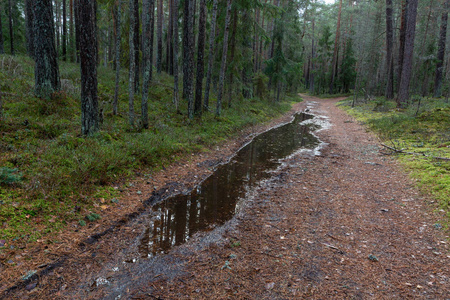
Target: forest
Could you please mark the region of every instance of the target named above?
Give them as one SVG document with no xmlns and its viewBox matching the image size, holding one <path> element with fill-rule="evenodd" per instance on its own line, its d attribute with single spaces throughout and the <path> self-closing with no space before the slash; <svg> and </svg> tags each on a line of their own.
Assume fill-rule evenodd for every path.
<svg viewBox="0 0 450 300">
<path fill-rule="evenodd" d="M 379 146 L 395 155 L 414 180 L 422 194 L 431 195 L 448 222 L 450 199 L 449 157 L 450 141 L 450 54 L 448 22 L 450 0 L 89 0 L 0 0 L 0 271 L 9 269 L 0 276 L 0 293 L 20 274 L 28 276 L 20 266 L 28 255 L 26 266 L 31 265 L 27 245 L 36 246 L 42 267 L 50 250 L 80 242 L 72 237 L 93 234 L 115 222 L 120 225 L 125 215 L 132 219 L 142 212 L 140 207 L 164 190 L 176 192 L 179 186 L 162 183 L 200 180 L 195 173 L 201 167 L 210 172 L 224 161 L 230 149 L 222 145 L 256 134 L 263 124 L 283 118 L 296 107 L 322 101 L 320 105 L 333 103 L 332 110 L 336 137 L 345 139 L 356 134 L 358 125 L 376 132 Z M 385 206 L 375 209 L 386 216 L 399 207 L 404 208 L 413 200 L 398 200 L 405 194 L 414 196 L 400 174 L 386 175 L 387 162 L 374 156 L 366 159 L 373 149 L 368 146 L 359 152 L 365 139 L 335 150 L 337 143 L 329 142 L 330 154 L 321 155 L 312 163 L 279 175 L 278 180 L 302 172 L 325 187 L 313 193 L 312 184 L 301 182 L 298 188 L 312 199 L 324 191 L 333 192 L 326 176 L 318 178 L 306 172 L 309 168 L 338 179 L 346 165 L 356 169 L 353 161 L 341 164 L 337 159 L 360 160 L 359 170 L 369 166 L 371 174 L 360 180 L 348 179 L 355 187 L 369 179 L 386 180 L 378 186 L 381 194 L 390 192 L 385 186 L 400 182 Z M 225 251 L 242 251 L 241 242 L 233 237 Z M 170 237 L 172 211 L 159 230 Z M 365 185 L 359 189 L 370 194 L 378 201 L 377 189 Z M 222 157 L 200 162 L 196 158 L 211 155 L 224 151 Z M 234 272 L 228 264 L 237 261 L 230 257 L 220 271 Z M 327 234 L 335 244 L 354 234 L 350 231 L 339 239 Z M 308 245 L 298 242 L 293 251 L 304 251 Z M 341 250 L 327 242 L 322 244 L 328 250 Z M 298 210 L 286 205 L 293 220 Z M 183 234 L 188 221 L 184 221 L 177 230 Z M 275 287 L 269 282 L 261 289 L 270 291 Z M 354 215 L 342 219 L 346 227 Z M 312 204 L 310 216 L 320 208 Z M 370 263 L 378 262 L 378 258 L 370 254 Z M 372 211 L 365 214 L 367 220 L 372 219 Z M 334 160 L 324 167 L 322 160 Z M 437 223 L 427 228 L 443 228 Z M 275 233 L 277 241 L 286 237 Z M 350 130 L 344 134 L 337 129 Z M 312 246 L 314 237 L 307 241 Z"/>
</svg>

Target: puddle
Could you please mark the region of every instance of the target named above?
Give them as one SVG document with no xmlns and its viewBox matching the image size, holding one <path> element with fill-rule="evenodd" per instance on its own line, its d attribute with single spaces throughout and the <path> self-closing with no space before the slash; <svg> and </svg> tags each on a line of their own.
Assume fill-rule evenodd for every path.
<svg viewBox="0 0 450 300">
<path fill-rule="evenodd" d="M 302 148 L 315 148 L 319 143 L 318 139 L 310 132 L 311 126 L 300 124 L 303 120 L 312 119 L 312 115 L 301 113 L 296 115 L 292 122 L 272 129 L 257 136 L 248 144 L 239 150 L 233 158 L 227 163 L 219 166 L 216 171 L 188 195 L 176 195 L 152 206 L 152 211 L 148 226 L 140 242 L 139 253 L 144 258 L 153 256 L 159 253 L 166 253 L 174 246 L 184 243 L 195 233 L 199 231 L 209 231 L 231 219 L 235 213 L 240 199 L 244 197 L 247 191 L 263 179 L 270 177 L 270 171 L 274 170 L 281 165 L 280 159 L 287 157 Z"/>
</svg>

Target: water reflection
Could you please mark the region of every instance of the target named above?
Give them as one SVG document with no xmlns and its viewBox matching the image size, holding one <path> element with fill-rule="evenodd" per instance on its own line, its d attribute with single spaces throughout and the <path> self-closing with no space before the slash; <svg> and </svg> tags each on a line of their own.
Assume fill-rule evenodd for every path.
<svg viewBox="0 0 450 300">
<path fill-rule="evenodd" d="M 200 230 L 205 231 L 212 230 L 215 226 L 223 224 L 233 216 L 236 210 L 236 205 L 239 199 L 245 196 L 246 191 L 259 181 L 270 176 L 268 171 L 273 170 L 280 165 L 279 159 L 286 157 L 301 148 L 312 148 L 318 144 L 317 139 L 309 132 L 309 128 L 298 123 L 313 116 L 301 113 L 297 115 L 291 123 L 272 129 L 254 138 L 254 140 L 239 151 L 230 162 L 221 166 L 196 189 L 187 195 L 177 195 L 153 206 L 150 222 L 141 241 L 139 251 L 142 257 L 147 257 L 166 252 L 172 247 L 183 243 L 196 232 Z"/>
</svg>

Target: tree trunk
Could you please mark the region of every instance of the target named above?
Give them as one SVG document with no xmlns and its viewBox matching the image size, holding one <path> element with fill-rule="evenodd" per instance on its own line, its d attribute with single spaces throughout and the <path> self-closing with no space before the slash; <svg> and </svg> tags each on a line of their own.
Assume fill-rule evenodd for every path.
<svg viewBox="0 0 450 300">
<path fill-rule="evenodd" d="M 393 86 L 394 82 L 393 71 L 394 73 L 393 58 L 393 21 L 392 17 L 393 13 L 392 0 L 386 0 L 386 65 L 387 81 L 385 93 L 385 97 L 388 99 L 394 99 L 394 88 Z"/>
<path fill-rule="evenodd" d="M 135 0 L 134 7 L 134 52 L 135 68 L 134 77 L 135 92 L 136 94 L 139 90 L 139 85 L 140 79 L 139 77 L 140 73 L 140 50 L 139 52 L 140 44 L 139 29 L 140 25 L 139 10 L 139 0 Z"/>
<path fill-rule="evenodd" d="M 157 58 L 156 65 L 157 73 L 160 74 L 162 69 L 162 36 L 163 16 L 163 0 L 157 0 L 158 2 L 158 7 L 157 11 L 158 15 L 157 24 Z"/>
<path fill-rule="evenodd" d="M 69 34 L 70 54 L 70 59 L 72 62 L 76 60 L 76 46 L 74 46 L 75 41 L 74 34 L 74 27 L 73 25 L 74 21 L 73 8 L 73 0 L 69 0 L 70 12 L 69 30 L 70 34 Z"/>
<path fill-rule="evenodd" d="M 73 0 L 74 9 L 75 25 L 75 40 L 76 62 L 79 63 L 80 61 L 80 40 L 79 42 L 80 36 L 80 23 L 79 18 L 80 20 L 79 11 L 80 11 L 79 6 L 80 5 L 79 2 L 81 0 Z"/>
<path fill-rule="evenodd" d="M 67 30 L 66 17 L 67 19 L 66 12 L 66 0 L 63 0 L 62 5 L 63 5 L 62 10 L 63 10 L 62 15 L 63 13 L 62 30 L 62 52 L 63 60 L 66 61 L 67 59 Z"/>
<path fill-rule="evenodd" d="M 151 2 L 154 0 L 143 0 L 142 26 L 143 48 L 143 83 L 142 92 L 141 111 L 142 127 L 147 129 L 149 125 L 148 116 L 148 96 L 150 80 L 150 76 L 152 65 L 150 59 L 150 49 L 153 45 L 150 45 L 150 28 L 151 30 L 150 10 Z"/>
<path fill-rule="evenodd" d="M 166 63 L 167 71 L 169 75 L 173 75 L 173 66 L 172 64 L 173 60 L 172 55 L 173 57 L 173 41 L 172 37 L 173 29 L 173 16 L 172 18 L 173 10 L 173 2 L 174 1 L 170 0 L 168 2 L 169 14 L 167 34 L 166 51 Z"/>
<path fill-rule="evenodd" d="M 450 1 L 447 0 L 446 7 L 446 11 L 442 13 L 441 20 L 441 25 L 438 46 L 437 61 L 435 74 L 434 93 L 434 97 L 440 97 L 442 93 L 443 66 L 444 59 L 446 46 L 447 27 L 448 19 L 448 10 L 450 7 Z"/>
<path fill-rule="evenodd" d="M 193 92 L 194 72 L 194 40 L 193 25 L 194 17 L 193 13 L 194 7 L 194 0 L 185 0 L 187 6 L 188 6 L 184 24 L 184 26 L 188 26 L 184 31 L 185 35 L 183 40 L 185 56 L 185 59 L 183 63 L 184 80 L 183 92 L 184 96 L 187 101 L 188 105 L 188 117 L 192 119 L 194 115 L 194 96 Z"/>
<path fill-rule="evenodd" d="M 402 75 L 400 80 L 399 93 L 397 101 L 397 106 L 402 106 L 408 100 L 409 96 L 409 90 L 412 67 L 412 64 L 414 45 L 416 22 L 418 0 L 408 0 L 408 7 L 406 27 L 405 44 L 405 50 L 403 56 L 403 60 Z"/>
<path fill-rule="evenodd" d="M 214 0 L 213 3 L 213 9 L 212 13 L 211 26 L 209 40 L 209 47 L 208 68 L 206 81 L 205 92 L 203 107 L 204 110 L 207 111 L 209 110 L 209 95 L 211 80 L 213 64 L 214 56 L 214 44 L 216 33 L 216 28 L 217 10 L 218 0 Z"/>
<path fill-rule="evenodd" d="M 129 60 L 130 64 L 129 71 L 129 124 L 134 127 L 134 120 L 135 116 L 134 107 L 135 83 L 136 62 L 135 57 L 135 29 L 134 31 L 136 21 L 135 18 L 135 0 L 130 0 L 129 5 L 130 22 L 129 45 Z"/>
<path fill-rule="evenodd" d="M 222 98 L 224 82 L 225 73 L 227 57 L 228 47 L 228 39 L 230 24 L 230 23 L 232 0 L 227 0 L 227 8 L 226 13 L 224 33 L 223 44 L 223 48 L 221 66 L 219 75 L 218 92 L 217 99 L 216 116 L 220 116 L 222 107 Z"/>
<path fill-rule="evenodd" d="M 34 58 L 34 49 L 33 28 L 33 7 L 32 9 L 33 1 L 31 0 L 25 0 L 25 11 L 26 31 L 26 44 L 27 52 L 30 57 Z M 1 25 L 0 27 L 0 32 L 1 30 Z"/>
<path fill-rule="evenodd" d="M 398 67 L 398 73 L 397 77 L 400 82 L 401 79 L 402 71 L 403 67 L 403 63 L 405 48 L 406 27 L 408 15 L 408 4 L 409 0 L 403 0 L 402 3 L 402 8 L 401 21 L 399 37 L 399 46 Z"/>
<path fill-rule="evenodd" d="M 256 74 L 258 66 L 258 65 L 259 41 L 258 29 L 257 29 L 259 24 L 260 10 L 261 9 L 257 8 L 255 10 L 255 17 L 254 26 L 253 31 L 254 29 L 253 49 L 253 69 Z"/>
<path fill-rule="evenodd" d="M 113 115 L 117 115 L 118 113 L 118 101 L 119 95 L 120 73 L 120 66 L 121 46 L 120 48 L 121 42 L 121 0 L 117 0 L 116 20 L 115 23 L 115 68 L 116 72 L 115 77 L 115 91 L 113 103 Z"/>
<path fill-rule="evenodd" d="M 179 112 L 179 86 L 178 81 L 179 77 L 178 58 L 179 41 L 178 30 L 178 14 L 179 4 L 178 0 L 173 0 L 173 15 L 172 13 L 173 19 L 173 65 L 174 83 L 174 87 L 173 102 L 175 105 L 176 111 Z"/>
<path fill-rule="evenodd" d="M 206 0 L 200 0 L 200 7 L 199 26 L 198 41 L 197 62 L 196 85 L 195 99 L 194 106 L 194 114 L 200 116 L 202 112 L 202 96 L 203 86 L 202 86 L 204 75 L 204 50 L 205 46 L 206 16 Z"/>
<path fill-rule="evenodd" d="M 9 14 L 9 23 L 10 41 L 10 47 L 11 55 L 15 55 L 14 42 L 13 22 L 12 11 L 12 0 L 9 0 L 9 4 L 8 8 Z"/>
<path fill-rule="evenodd" d="M 54 0 L 55 6 L 55 10 L 56 20 L 55 24 L 56 38 L 56 50 L 59 58 L 60 48 L 60 9 L 58 0 Z"/>
<path fill-rule="evenodd" d="M 234 59 L 236 44 L 236 40 L 237 20 L 238 16 L 236 7 L 235 9 L 234 7 L 233 20 L 233 25 L 230 43 L 230 59 L 228 64 L 230 65 L 230 70 L 228 88 L 228 107 L 230 108 L 232 105 L 232 89 L 233 85 L 234 65 L 233 63 Z"/>
<path fill-rule="evenodd" d="M 2 25 L 1 12 L 3 8 L 2 5 L 1 1 L 0 3 L 0 54 L 4 54 L 4 47 L 3 30 Z"/>
<path fill-rule="evenodd" d="M 34 21 L 33 26 L 35 41 L 34 45 L 35 55 L 35 93 L 37 97 L 49 99 L 52 93 L 60 89 L 60 85 L 59 72 L 55 46 L 53 15 L 51 0 L 34 0 L 33 5 Z"/>
<path fill-rule="evenodd" d="M 153 62 L 154 44 L 154 34 L 155 8 L 155 4 L 156 0 L 152 0 L 150 4 L 150 46 L 151 44 L 150 51 L 150 59 L 152 66 L 150 74 L 150 79 L 148 80 L 152 81 L 153 68 L 154 60 Z"/>
<path fill-rule="evenodd" d="M 91 135 L 99 130 L 98 98 L 97 97 L 97 55 L 96 26 L 95 22 L 96 18 L 95 13 L 95 1 L 87 0 L 78 0 L 78 20 L 80 49 L 81 75 L 81 115 L 82 135 Z"/>
<path fill-rule="evenodd" d="M 311 65 L 309 73 L 310 73 L 309 85 L 310 94 L 314 94 L 315 90 L 315 88 L 314 83 L 315 85 L 314 78 L 314 69 L 315 47 L 315 38 L 314 34 L 315 24 L 315 20 L 313 17 L 312 24 L 312 29 L 311 56 Z"/>
<path fill-rule="evenodd" d="M 337 74 L 338 54 L 339 43 L 340 35 L 341 11 L 342 13 L 342 0 L 339 1 L 339 6 L 336 31 L 335 38 L 335 40 L 333 56 L 331 68 L 331 78 L 329 90 L 329 94 L 333 94 L 334 90 L 335 78 Z"/>
</svg>

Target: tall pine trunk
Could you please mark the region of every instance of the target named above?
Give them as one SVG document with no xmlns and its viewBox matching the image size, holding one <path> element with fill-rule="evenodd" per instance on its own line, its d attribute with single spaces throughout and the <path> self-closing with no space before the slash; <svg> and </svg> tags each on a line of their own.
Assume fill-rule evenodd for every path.
<svg viewBox="0 0 450 300">
<path fill-rule="evenodd" d="M 13 24 L 12 7 L 12 0 L 9 0 L 8 4 L 9 18 L 9 24 L 10 42 L 10 47 L 11 55 L 15 55 L 14 42 L 14 37 Z"/>
<path fill-rule="evenodd" d="M 399 81 L 401 80 L 403 65 L 404 54 L 405 50 L 405 46 L 406 30 L 408 15 L 408 4 L 409 0 L 403 0 L 402 3 L 402 9 L 401 20 L 399 36 L 399 48 L 397 77 Z"/>
<path fill-rule="evenodd" d="M 178 14 L 179 4 L 178 0 L 173 0 L 173 41 L 173 65 L 174 83 L 174 87 L 173 102 L 175 105 L 176 111 L 179 112 L 179 86 L 178 81 L 179 77 L 178 58 L 179 41 L 178 30 Z"/>
<path fill-rule="evenodd" d="M 140 71 L 140 39 L 139 34 L 140 36 L 139 29 L 140 25 L 139 10 L 139 0 L 135 0 L 134 7 L 134 28 L 134 41 L 134 51 L 135 69 L 134 76 L 135 76 L 134 80 L 135 92 L 136 94 L 139 90 L 139 86 L 140 78 L 139 79 Z"/>
<path fill-rule="evenodd" d="M 213 64 L 214 56 L 214 44 L 216 33 L 217 8 L 218 4 L 218 0 L 214 0 L 213 3 L 213 9 L 212 13 L 211 26 L 209 40 L 209 47 L 208 68 L 206 81 L 205 88 L 205 93 L 203 107 L 204 110 L 207 111 L 209 110 L 209 94 L 211 81 Z"/>
<path fill-rule="evenodd" d="M 35 95 L 41 98 L 49 99 L 52 93 L 60 89 L 60 85 L 59 72 L 55 44 L 53 16 L 52 5 L 51 0 L 33 0 L 33 21 L 34 19 L 33 27 L 35 58 Z"/>
<path fill-rule="evenodd" d="M 70 55 L 70 61 L 72 61 L 72 62 L 76 60 L 76 50 L 74 34 L 74 23 L 73 4 L 73 0 L 69 0 L 69 12 L 70 16 L 69 27 L 69 35 Z"/>
<path fill-rule="evenodd" d="M 339 43 L 340 35 L 341 13 L 342 11 L 342 0 L 339 1 L 339 6 L 337 22 L 335 38 L 335 42 L 334 47 L 332 63 L 331 68 L 331 79 L 329 89 L 329 94 L 333 94 L 334 93 L 334 89 L 335 79 L 337 74 L 338 56 Z"/>
<path fill-rule="evenodd" d="M 228 47 L 228 38 L 230 26 L 231 8 L 232 4 L 232 0 L 227 0 L 227 7 L 226 12 L 225 23 L 223 43 L 223 48 L 221 66 L 219 76 L 218 90 L 217 101 L 216 112 L 216 116 L 220 116 L 222 107 L 222 99 L 224 83 L 225 74 L 227 57 Z"/>
<path fill-rule="evenodd" d="M 204 75 L 204 50 L 205 46 L 206 16 L 206 0 L 200 0 L 200 9 L 199 24 L 198 43 L 197 60 L 196 87 L 194 107 L 194 114 L 200 116 L 202 112 L 202 86 Z"/>
<path fill-rule="evenodd" d="M 153 67 L 154 59 L 153 61 L 154 45 L 154 35 L 155 15 L 155 4 L 156 0 L 152 0 L 150 4 L 150 46 L 151 44 L 150 51 L 150 60 L 152 64 L 152 66 L 150 74 L 150 81 L 152 81 Z"/>
<path fill-rule="evenodd" d="M 143 128 L 147 129 L 149 125 L 148 116 L 148 96 L 150 80 L 150 76 L 152 65 L 150 59 L 150 49 L 153 45 L 150 45 L 150 28 L 151 30 L 150 10 L 151 2 L 155 0 L 143 0 L 142 26 L 143 46 L 142 50 L 143 54 L 143 86 L 142 91 L 141 112 L 141 116 L 142 124 Z"/>
<path fill-rule="evenodd" d="M 194 35 L 193 31 L 194 13 L 193 15 L 194 7 L 194 0 L 186 0 L 187 10 L 187 14 L 185 15 L 185 19 L 184 26 L 188 28 L 183 29 L 185 34 L 183 41 L 183 47 L 185 54 L 185 59 L 183 63 L 183 72 L 184 74 L 183 83 L 184 81 L 183 88 L 184 99 L 186 99 L 188 104 L 188 117 L 192 119 L 194 115 L 194 96 L 193 92 L 194 72 Z M 186 12 L 186 6 L 185 9 Z"/>
<path fill-rule="evenodd" d="M 447 0 L 446 7 L 446 11 L 443 12 L 441 18 L 441 25 L 438 46 L 437 61 L 435 74 L 434 93 L 434 97 L 440 97 L 442 93 L 443 66 L 444 59 L 445 55 L 446 43 L 447 30 L 448 16 L 448 10 L 450 7 L 450 1 Z"/>
<path fill-rule="evenodd" d="M 115 25 L 115 68 L 116 72 L 115 77 L 115 91 L 113 103 L 113 115 L 117 115 L 118 113 L 118 101 L 119 95 L 120 73 L 120 66 L 121 46 L 120 48 L 121 42 L 121 0 L 117 0 L 116 18 Z"/>
<path fill-rule="evenodd" d="M 236 40 L 237 20 L 238 16 L 236 7 L 235 9 L 234 7 L 233 16 L 233 23 L 230 44 L 231 49 L 230 50 L 230 61 L 229 59 L 230 70 L 228 86 L 228 107 L 230 108 L 232 105 L 232 97 L 234 70 L 235 72 L 234 60 L 236 44 Z"/>
<path fill-rule="evenodd" d="M 88 0 L 78 0 L 78 19 L 80 50 L 81 76 L 81 115 L 82 135 L 91 135 L 99 130 L 98 98 L 97 97 L 97 43 L 96 26 L 95 5 L 94 1 Z"/>
<path fill-rule="evenodd" d="M 62 52 L 63 60 L 66 61 L 67 59 L 67 29 L 66 18 L 67 20 L 66 11 L 66 0 L 63 0 L 62 5 L 62 15 L 63 19 L 62 24 Z"/>
<path fill-rule="evenodd" d="M 135 78 L 136 80 L 135 74 L 136 70 L 135 49 L 135 31 L 134 29 L 136 20 L 135 19 L 135 0 L 130 0 L 129 5 L 130 24 L 129 43 L 129 61 L 130 65 L 129 70 L 129 125 L 134 126 L 135 113 L 134 110 L 135 84 Z"/>
<path fill-rule="evenodd" d="M 3 8 L 2 5 L 1 1 L 0 3 L 0 54 L 4 54 L 4 43 L 3 34 L 2 23 L 1 12 Z"/>
<path fill-rule="evenodd" d="M 394 81 L 393 50 L 393 9 L 392 0 L 386 0 L 386 72 L 387 80 L 386 84 L 385 97 L 388 99 L 394 99 Z"/>
<path fill-rule="evenodd" d="M 26 44 L 27 52 L 30 57 L 34 58 L 34 49 L 33 28 L 33 1 L 31 0 L 25 0 L 25 10 L 26 40 Z M 0 27 L 0 32 L 1 30 L 1 25 Z"/>
<path fill-rule="evenodd" d="M 160 74 L 162 70 L 162 36 L 163 16 L 163 0 L 157 0 L 158 2 L 158 6 L 157 11 L 158 15 L 157 24 L 157 58 L 156 65 L 157 73 Z"/>
<path fill-rule="evenodd" d="M 412 69 L 413 55 L 415 34 L 418 0 L 408 0 L 407 17 L 406 27 L 405 42 L 402 71 L 400 81 L 399 92 L 397 102 L 397 106 L 403 106 L 409 97 L 409 89 Z"/>
</svg>

